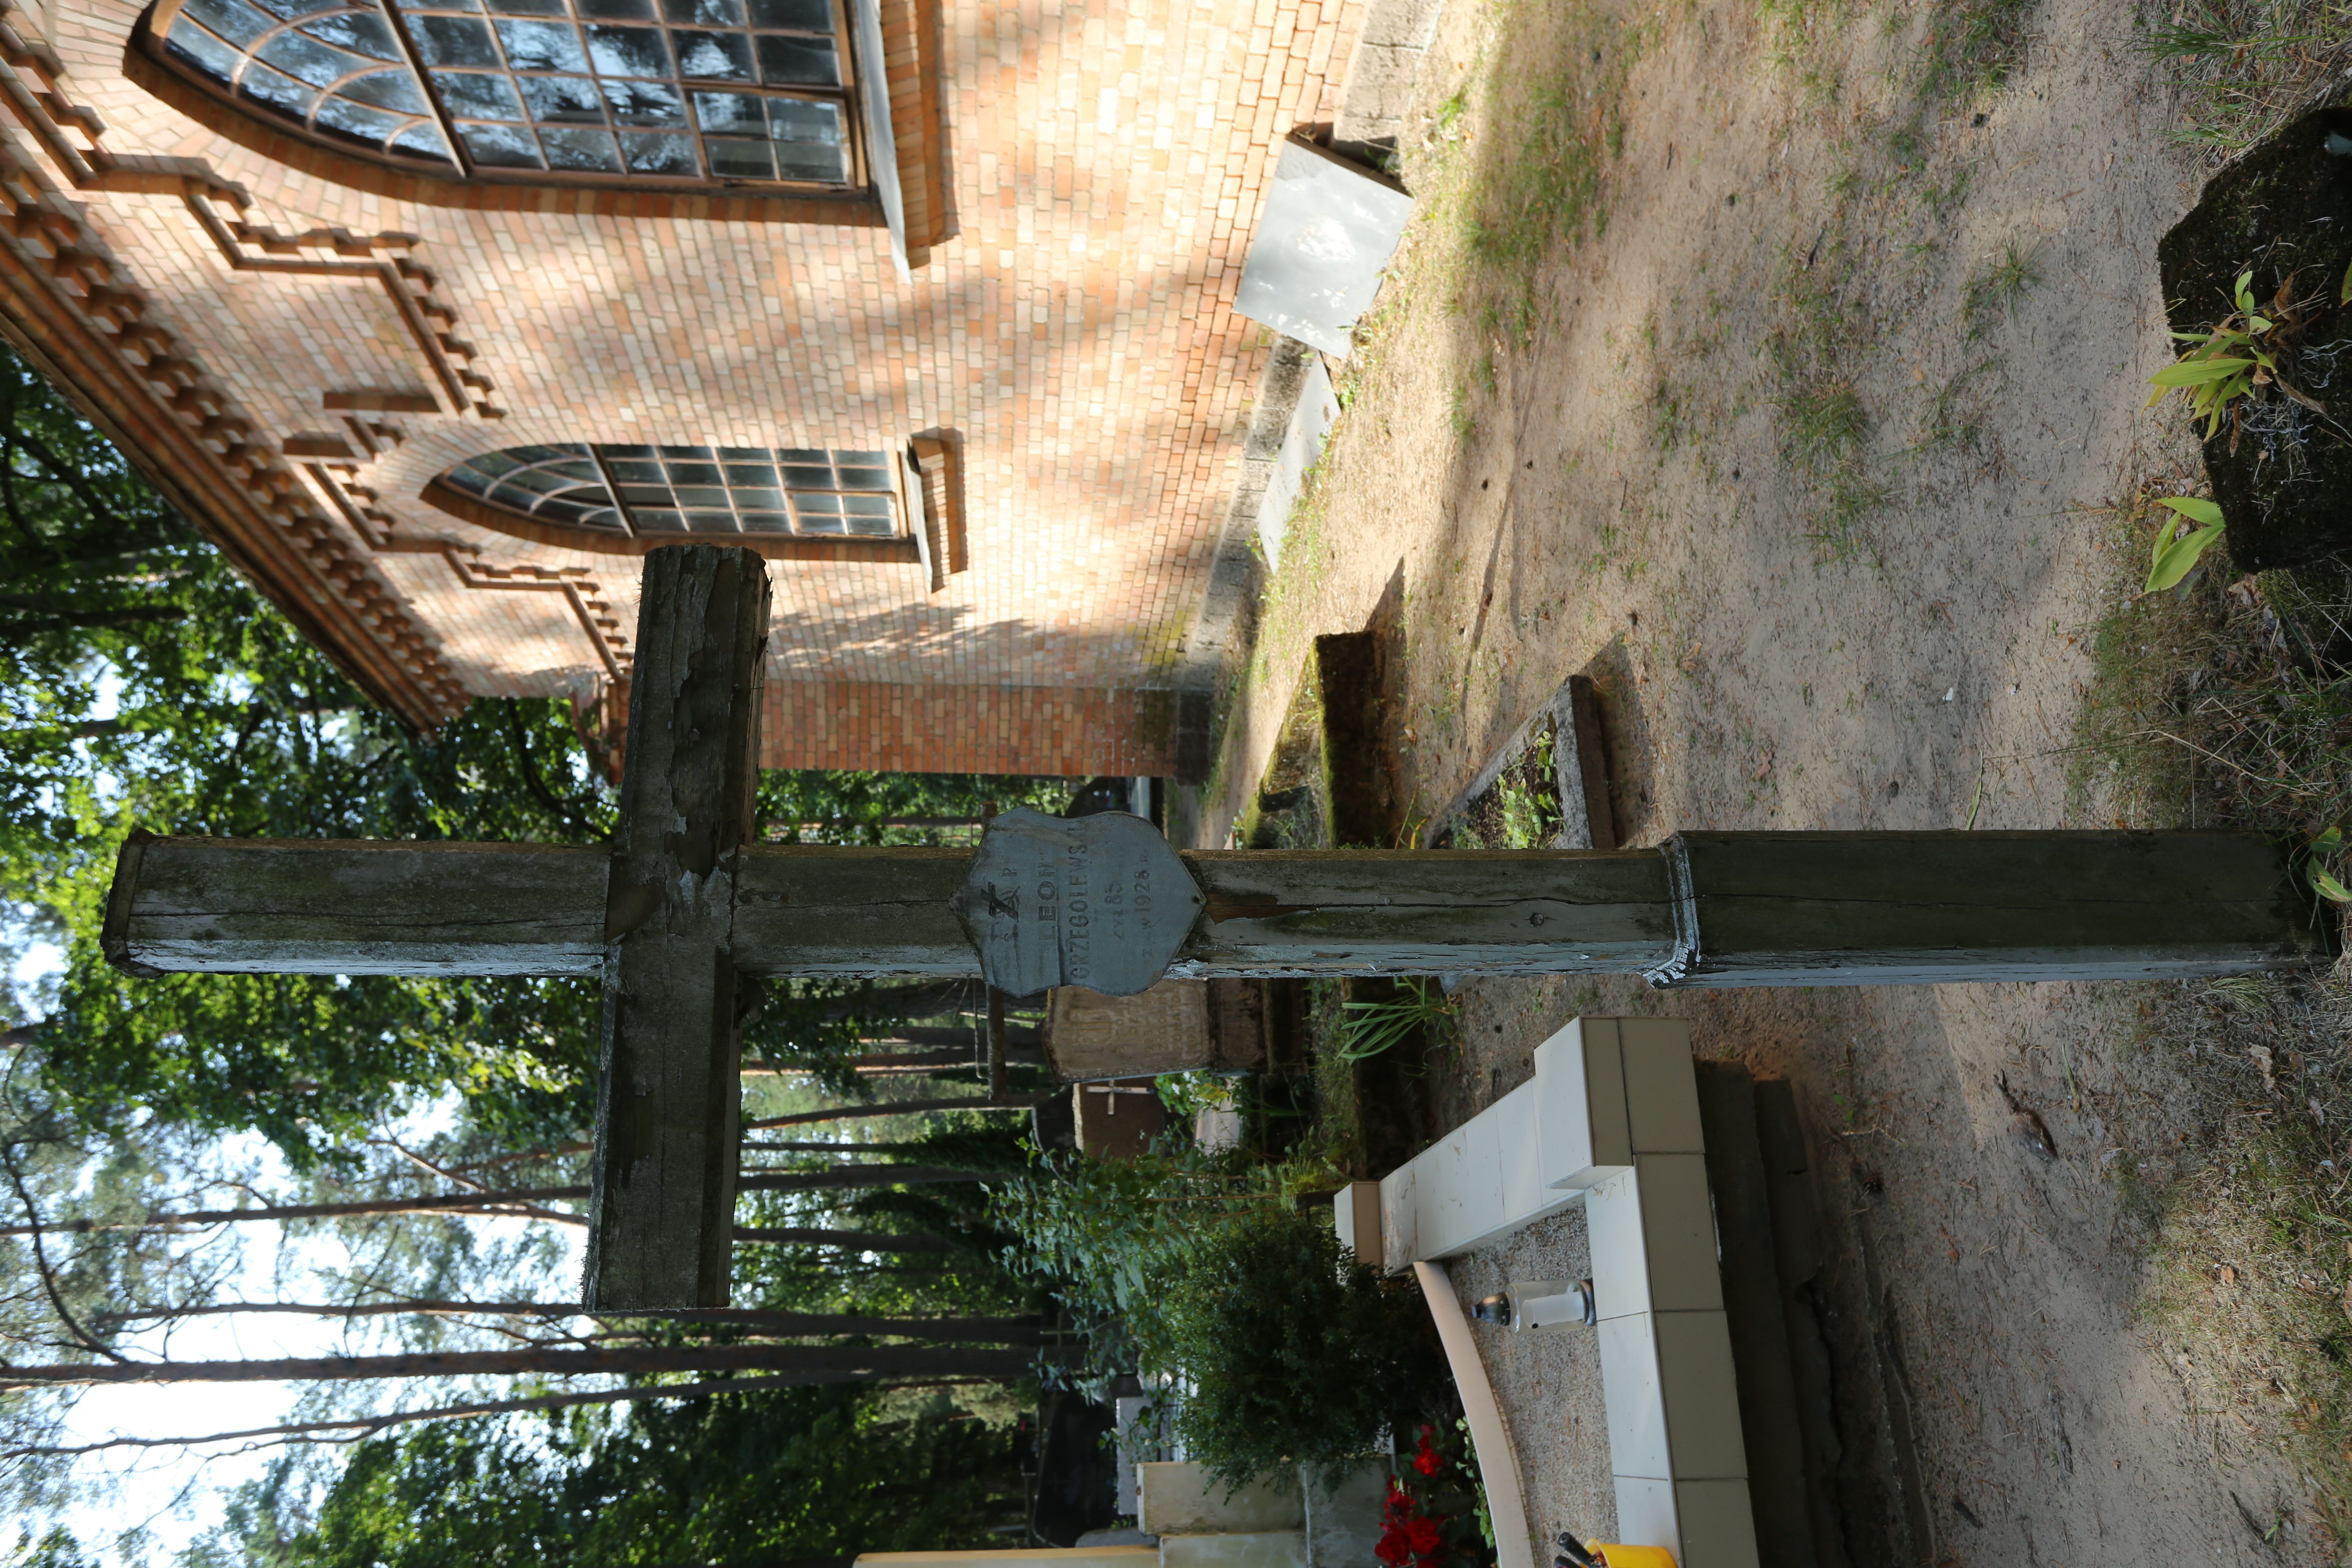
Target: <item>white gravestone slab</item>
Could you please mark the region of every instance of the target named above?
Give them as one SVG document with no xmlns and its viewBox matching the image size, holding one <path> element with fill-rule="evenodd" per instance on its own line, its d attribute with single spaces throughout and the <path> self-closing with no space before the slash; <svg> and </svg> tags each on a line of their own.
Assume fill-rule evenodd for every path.
<svg viewBox="0 0 2352 1568">
<path fill-rule="evenodd" d="M 1412 199 L 1392 183 L 1308 142 L 1294 138 L 1285 140 L 1234 300 L 1236 312 L 1340 358 L 1349 353 L 1351 327 L 1370 304 L 1412 210 Z"/>
<path fill-rule="evenodd" d="M 1683 1568 L 1756 1568 L 1759 1559 L 1687 1024 L 1675 1019 L 1578 1018 L 1536 1049 L 1535 1077 L 1378 1184 L 1381 1266 L 1393 1273 L 1494 1243 L 1575 1201 L 1585 1205 L 1620 1542 L 1668 1547 Z M 1343 1232 L 1370 1239 L 1360 1193 L 1344 1191 L 1334 1204 Z M 1448 1349 L 1459 1381 L 1484 1380 L 1475 1349 Z M 1442 1306 L 1458 1312 L 1449 1289 Z"/>
<path fill-rule="evenodd" d="M 1013 996 L 1030 996 L 1061 985 L 1076 985 L 1111 995 L 1135 995 L 1163 978 L 1205 903 L 1178 852 L 1148 820 L 1113 811 L 1074 819 L 1055 818 L 1024 808 L 1000 814 L 990 822 L 954 909 L 976 949 L 986 983 Z"/>
<path fill-rule="evenodd" d="M 1319 355 L 1310 360 L 1293 414 L 1261 502 L 1257 519 L 1258 538 L 1268 567 L 1278 568 L 1290 517 L 1302 491 L 1307 474 L 1318 459 L 1341 411 L 1328 374 Z"/>
</svg>

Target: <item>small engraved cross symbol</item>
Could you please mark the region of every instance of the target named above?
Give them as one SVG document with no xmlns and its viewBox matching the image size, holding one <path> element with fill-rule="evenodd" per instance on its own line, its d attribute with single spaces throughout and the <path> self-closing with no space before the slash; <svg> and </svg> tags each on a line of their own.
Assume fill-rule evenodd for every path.
<svg viewBox="0 0 2352 1568">
<path fill-rule="evenodd" d="M 1000 895 L 992 884 L 987 887 L 987 912 L 992 918 L 999 916 L 1017 919 L 1019 914 L 1018 904 L 1018 889 L 1008 895 Z"/>
</svg>

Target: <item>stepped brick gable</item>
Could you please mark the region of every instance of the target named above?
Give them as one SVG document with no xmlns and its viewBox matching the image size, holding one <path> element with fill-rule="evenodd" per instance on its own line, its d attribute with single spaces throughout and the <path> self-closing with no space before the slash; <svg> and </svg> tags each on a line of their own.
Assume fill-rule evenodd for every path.
<svg viewBox="0 0 2352 1568">
<path fill-rule="evenodd" d="M 767 765 L 1166 774 L 1175 769 L 1176 683 L 1226 530 L 1269 336 L 1230 305 L 1281 139 L 1335 114 L 1361 0 L 980 4 L 964 0 L 49 0 L 0 10 L 0 326 L 375 698 L 427 729 L 476 696 L 570 695 L 590 713 L 624 712 L 644 552 L 682 539 L 753 545 L 769 560 L 774 595 L 762 760 Z"/>
</svg>

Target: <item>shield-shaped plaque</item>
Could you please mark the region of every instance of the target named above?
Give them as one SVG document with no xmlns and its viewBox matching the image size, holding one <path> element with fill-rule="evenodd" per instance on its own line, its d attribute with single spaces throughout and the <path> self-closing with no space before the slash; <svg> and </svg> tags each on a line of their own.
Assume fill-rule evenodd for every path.
<svg viewBox="0 0 2352 1568">
<path fill-rule="evenodd" d="M 987 983 L 1009 994 L 1022 997 L 1069 984 L 1114 996 L 1139 994 L 1165 975 L 1205 903 L 1178 852 L 1147 819 L 1114 811 L 1067 820 L 1017 808 L 991 819 L 955 909 L 977 951 Z"/>
</svg>

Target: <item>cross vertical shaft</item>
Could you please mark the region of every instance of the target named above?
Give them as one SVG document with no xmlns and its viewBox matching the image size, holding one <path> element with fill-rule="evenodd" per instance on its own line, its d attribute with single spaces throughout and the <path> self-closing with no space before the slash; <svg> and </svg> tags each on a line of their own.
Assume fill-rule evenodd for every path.
<svg viewBox="0 0 2352 1568">
<path fill-rule="evenodd" d="M 751 550 L 673 545 L 649 552 L 645 566 L 625 760 L 605 903 L 603 1047 L 583 1304 L 602 1311 L 727 1304 L 736 1184 L 741 990 L 731 946 L 741 850 L 754 835 L 759 721 L 770 594 L 761 559 Z"/>
</svg>

